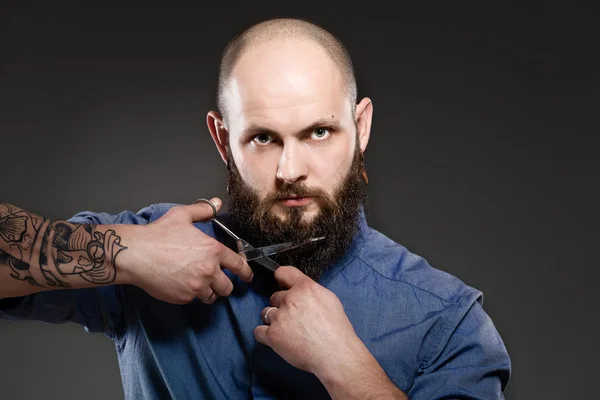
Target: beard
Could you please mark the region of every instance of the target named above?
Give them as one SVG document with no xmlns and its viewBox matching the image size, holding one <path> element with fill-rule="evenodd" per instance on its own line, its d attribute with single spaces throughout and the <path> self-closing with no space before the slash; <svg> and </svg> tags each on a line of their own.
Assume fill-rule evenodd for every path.
<svg viewBox="0 0 600 400">
<path fill-rule="evenodd" d="M 228 187 L 230 216 L 233 223 L 247 241 L 256 247 L 286 242 L 302 242 L 311 238 L 325 236 L 323 239 L 270 257 L 280 265 L 294 266 L 317 282 L 322 274 L 345 253 L 358 231 L 360 210 L 366 205 L 366 196 L 362 179 L 362 164 L 359 157 L 360 151 L 357 140 L 357 145 L 351 166 L 332 197 L 323 190 L 309 187 L 302 182 L 292 184 L 284 183 L 261 200 L 257 193 L 243 181 L 232 157 L 228 158 Z M 307 207 L 284 207 L 283 219 L 273 213 L 272 209 L 280 197 L 292 196 L 311 197 L 319 206 L 317 213 L 308 221 L 304 215 Z M 232 155 L 229 147 L 228 154 Z"/>
</svg>

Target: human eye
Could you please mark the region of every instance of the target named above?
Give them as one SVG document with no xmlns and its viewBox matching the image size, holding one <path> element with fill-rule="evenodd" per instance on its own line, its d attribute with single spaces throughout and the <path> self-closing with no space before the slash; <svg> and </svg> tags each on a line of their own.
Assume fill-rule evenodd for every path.
<svg viewBox="0 0 600 400">
<path fill-rule="evenodd" d="M 323 140 L 327 138 L 331 133 L 329 129 L 325 128 L 316 128 L 311 134 L 311 138 L 318 140 Z"/>
<path fill-rule="evenodd" d="M 267 145 L 273 142 L 274 138 L 270 135 L 265 133 L 261 133 L 254 136 L 252 139 L 256 144 L 262 146 Z"/>
</svg>

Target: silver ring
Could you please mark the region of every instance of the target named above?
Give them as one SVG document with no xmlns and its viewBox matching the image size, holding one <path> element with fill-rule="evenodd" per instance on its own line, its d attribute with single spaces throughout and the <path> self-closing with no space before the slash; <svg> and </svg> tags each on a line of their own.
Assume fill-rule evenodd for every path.
<svg viewBox="0 0 600 400">
<path fill-rule="evenodd" d="M 201 202 L 206 203 L 210 205 L 213 211 L 213 216 L 210 218 L 213 219 L 215 218 L 217 214 L 217 210 L 215 205 L 209 200 L 208 199 L 200 198 L 193 202 L 193 204 L 196 204 Z"/>
<path fill-rule="evenodd" d="M 204 299 L 204 301 L 207 301 L 211 299 L 215 294 L 215 292 L 213 288 L 211 295 Z"/>
<path fill-rule="evenodd" d="M 268 319 L 268 313 L 273 309 L 277 307 L 269 307 L 266 311 L 264 315 L 264 320 L 265 324 L 270 325 L 270 321 Z"/>
</svg>

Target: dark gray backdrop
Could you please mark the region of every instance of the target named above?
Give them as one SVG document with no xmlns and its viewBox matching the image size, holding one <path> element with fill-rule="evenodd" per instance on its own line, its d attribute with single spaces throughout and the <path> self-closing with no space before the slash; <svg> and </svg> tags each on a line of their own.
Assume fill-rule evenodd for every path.
<svg viewBox="0 0 600 400">
<path fill-rule="evenodd" d="M 199 197 L 224 196 L 225 171 L 204 124 L 206 112 L 213 107 L 219 53 L 230 38 L 249 23 L 273 16 L 300 16 L 324 25 L 346 43 L 356 63 L 360 94 L 374 100 L 373 134 L 365 156 L 370 182 L 370 225 L 485 293 L 485 305 L 507 345 L 515 369 L 506 394 L 509 399 L 592 399 L 598 351 L 596 284 L 598 265 L 592 255 L 597 238 L 597 152 L 593 145 L 598 101 L 592 84 L 597 75 L 592 9 L 528 3 L 517 6 L 444 2 L 381 6 L 367 0 L 355 5 L 326 2 L 318 6 L 273 3 L 201 5 L 173 8 L 98 7 L 52 2 L 36 4 L 4 1 L 0 9 L 0 161 L 0 200 L 51 218 L 67 218 L 81 210 L 118 212 L 124 209 L 136 210 L 155 202 L 190 202 Z M 0 399 L 117 399 L 123 396 L 112 342 L 72 324 L 56 326 L 33 322 L 11 323 L 0 321 Z"/>
</svg>

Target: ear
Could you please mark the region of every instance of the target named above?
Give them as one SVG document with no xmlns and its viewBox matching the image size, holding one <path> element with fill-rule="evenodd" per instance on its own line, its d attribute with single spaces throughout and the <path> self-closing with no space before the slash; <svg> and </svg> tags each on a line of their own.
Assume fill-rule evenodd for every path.
<svg viewBox="0 0 600 400">
<path fill-rule="evenodd" d="M 360 148 L 363 153 L 365 151 L 369 140 L 372 120 L 373 111 L 373 107 L 371 99 L 364 97 L 359 104 L 357 104 L 355 113 L 357 122 L 358 133 L 358 137 L 360 142 Z"/>
<path fill-rule="evenodd" d="M 225 164 L 228 162 L 228 157 L 227 150 L 226 146 L 229 135 L 222 118 L 220 114 L 216 111 L 210 111 L 207 115 L 206 120 L 208 128 L 210 132 L 212 138 Z"/>
</svg>

